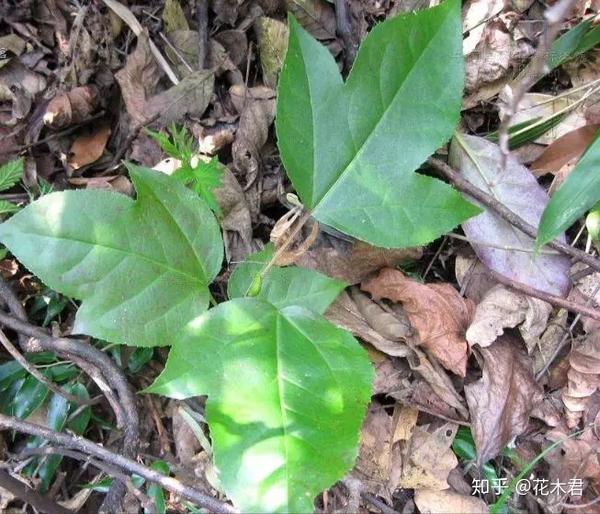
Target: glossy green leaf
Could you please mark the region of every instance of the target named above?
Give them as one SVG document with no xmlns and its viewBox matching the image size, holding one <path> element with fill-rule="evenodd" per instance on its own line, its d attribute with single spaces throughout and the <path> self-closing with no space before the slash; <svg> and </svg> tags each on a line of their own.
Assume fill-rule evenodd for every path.
<svg viewBox="0 0 600 514">
<path fill-rule="evenodd" d="M 559 66 L 565 62 L 583 53 L 600 44 L 600 26 L 593 24 L 593 18 L 583 21 L 565 33 L 553 43 L 550 49 L 548 57 L 547 68 L 551 70 Z"/>
<path fill-rule="evenodd" d="M 319 313 L 323 313 L 347 285 L 343 282 L 326 276 L 313 270 L 297 267 L 282 267 L 274 266 L 261 281 L 259 291 L 255 295 L 248 294 L 255 282 L 256 277 L 263 271 L 273 255 L 273 245 L 270 243 L 262 250 L 249 256 L 246 260 L 235 268 L 228 283 L 228 294 L 230 298 L 249 296 L 255 296 L 265 300 L 280 308 L 293 305 L 302 306 Z"/>
<path fill-rule="evenodd" d="M 167 510 L 164 491 L 159 485 L 152 483 L 147 486 L 148 496 L 153 500 L 156 514 L 165 514 Z M 168 463 L 161 460 L 159 460 L 152 463 L 151 468 L 167 476 L 170 474 L 170 469 Z M 145 512 L 150 512 L 149 510 L 145 510 Z"/>
<path fill-rule="evenodd" d="M 390 19 L 376 26 L 363 42 L 348 79 L 343 81 L 336 63 L 328 50 L 314 39 L 291 17 L 288 49 L 279 83 L 276 124 L 279 148 L 287 172 L 304 205 L 316 219 L 342 232 L 381 247 L 409 247 L 429 242 L 481 211 L 465 200 L 447 184 L 414 171 L 438 148 L 451 137 L 459 119 L 464 79 L 460 9 L 459 0 L 448 0 L 438 7 Z"/>
<path fill-rule="evenodd" d="M 27 376 L 22 386 L 13 398 L 13 415 L 24 420 L 28 417 L 43 404 L 49 392 L 48 388 L 42 383 L 32 376 Z"/>
<path fill-rule="evenodd" d="M 74 332 L 88 334 L 108 341 L 143 346 L 168 345 L 178 331 L 207 307 L 209 298 L 208 285 L 219 271 L 223 254 L 222 240 L 217 222 L 207 206 L 191 191 L 169 176 L 130 164 L 129 170 L 138 194 L 136 202 L 126 196 L 106 191 L 92 190 L 67 191 L 46 195 L 27 207 L 0 226 L 0 239 L 22 263 L 52 288 L 68 296 L 83 300 L 75 321 Z"/>
<path fill-rule="evenodd" d="M 301 307 L 295 306 L 280 308 L 256 298 L 238 298 L 217 306 L 189 325 L 187 335 L 172 348 L 165 369 L 148 391 L 179 399 L 204 394 L 208 395 L 206 417 L 210 427 L 215 462 L 223 489 L 242 512 L 312 512 L 314 496 L 340 479 L 352 466 L 356 457 L 359 431 L 370 395 L 373 372 L 366 352 L 350 334 L 334 326 L 320 315 Z"/>
<path fill-rule="evenodd" d="M 536 244 L 540 247 L 555 238 L 569 227 L 595 205 L 600 199 L 600 131 L 570 174 L 551 198 L 544 211 L 540 222 Z"/>
</svg>

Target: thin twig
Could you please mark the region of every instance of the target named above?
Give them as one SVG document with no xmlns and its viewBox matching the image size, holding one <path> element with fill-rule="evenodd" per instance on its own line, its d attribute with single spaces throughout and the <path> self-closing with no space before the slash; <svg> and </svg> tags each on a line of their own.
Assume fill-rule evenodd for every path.
<svg viewBox="0 0 600 514">
<path fill-rule="evenodd" d="M 596 309 L 570 301 L 558 296 L 550 294 L 517 281 L 513 280 L 488 268 L 488 273 L 498 282 L 506 286 L 530 296 L 543 300 L 555 306 L 563 308 L 594 319 L 600 321 L 600 310 Z"/>
<path fill-rule="evenodd" d="M 47 514 L 72 514 L 74 512 L 63 507 L 49 498 L 42 495 L 29 487 L 3 470 L 0 470 L 0 488 L 10 491 L 15 497 L 30 505 L 37 510 Z"/>
<path fill-rule="evenodd" d="M 71 394 L 66 391 L 43 375 L 35 366 L 28 361 L 10 341 L 6 336 L 2 330 L 0 330 L 0 342 L 12 357 L 30 374 L 49 389 L 55 393 L 61 396 L 70 402 L 75 404 L 84 406 L 91 405 L 92 401 L 81 398 Z"/>
<path fill-rule="evenodd" d="M 510 151 L 509 146 L 509 130 L 512 121 L 518 110 L 519 105 L 525 94 L 549 71 L 546 65 L 550 48 L 561 28 L 562 22 L 568 15 L 577 0 L 560 0 L 545 11 L 546 26 L 539 42 L 538 47 L 526 70 L 514 84 L 507 86 L 509 96 L 507 108 L 502 117 L 498 133 L 499 143 L 502 155 L 501 170 L 505 170 Z"/>
<path fill-rule="evenodd" d="M 91 456 L 125 471 L 130 474 L 134 473 L 151 482 L 156 483 L 162 487 L 202 507 L 209 508 L 212 512 L 223 513 L 229 513 L 236 512 L 232 507 L 192 487 L 185 485 L 178 480 L 164 475 L 152 469 L 122 455 L 112 452 L 104 447 L 82 437 L 54 431 L 42 426 L 24 421 L 17 418 L 0 414 L 0 428 L 7 430 L 13 430 L 42 438 L 53 444 L 69 449 L 75 450 Z"/>
<path fill-rule="evenodd" d="M 440 172 L 459 190 L 471 196 L 492 210 L 500 217 L 532 238 L 535 239 L 537 235 L 537 229 L 522 218 L 490 195 L 472 184 L 446 163 L 434 157 L 431 157 L 427 160 L 428 164 Z M 600 259 L 567 244 L 555 240 L 547 243 L 547 246 L 556 250 L 586 264 L 595 270 L 600 272 Z"/>
<path fill-rule="evenodd" d="M 206 69 L 208 42 L 208 0 L 196 0 L 196 17 L 198 28 L 198 69 L 201 70 Z"/>
</svg>

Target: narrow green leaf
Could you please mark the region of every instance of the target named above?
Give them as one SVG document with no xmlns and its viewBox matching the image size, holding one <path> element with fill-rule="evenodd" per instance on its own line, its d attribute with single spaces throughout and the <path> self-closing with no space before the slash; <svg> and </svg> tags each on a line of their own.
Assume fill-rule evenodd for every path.
<svg viewBox="0 0 600 514">
<path fill-rule="evenodd" d="M 22 177 L 24 168 L 24 158 L 20 158 L 8 162 L 0 167 L 0 191 L 4 191 L 10 188 L 20 181 Z"/>
<path fill-rule="evenodd" d="M 551 241 L 568 228 L 587 211 L 591 209 L 600 199 L 600 133 L 599 131 L 594 140 L 579 161 L 576 166 L 563 183 L 551 198 L 543 213 L 539 227 L 536 244 L 538 248 Z"/>
<path fill-rule="evenodd" d="M 255 282 L 256 277 L 263 271 L 273 255 L 273 246 L 270 242 L 264 249 L 251 255 L 242 263 L 235 268 L 228 283 L 228 294 L 230 298 L 249 296 L 255 296 L 265 300 L 280 308 L 292 305 L 302 306 L 319 313 L 323 313 L 347 285 L 343 282 L 326 276 L 313 270 L 297 267 L 273 267 L 262 280 L 259 292 L 254 295 L 248 294 Z"/>
<path fill-rule="evenodd" d="M 161 173 L 129 164 L 130 173 L 138 194 L 136 202 L 123 195 L 102 191 L 87 190 L 52 193 L 34 202 L 0 226 L 0 239 L 22 263 L 52 288 L 68 296 L 83 300 L 75 321 L 74 332 L 88 334 L 108 341 L 143 346 L 168 345 L 180 329 L 206 309 L 209 297 L 208 286 L 220 269 L 223 251 L 219 227 L 212 213 L 197 196 L 175 180 Z"/>
<path fill-rule="evenodd" d="M 20 210 L 20 207 L 13 203 L 9 201 L 5 200 L 0 200 L 0 215 L 6 214 L 10 214 L 16 212 Z"/>
<path fill-rule="evenodd" d="M 565 62 L 583 53 L 600 44 L 600 26 L 592 24 L 593 19 L 589 19 L 583 21 L 568 31 L 556 40 L 551 46 L 548 57 L 547 67 L 551 70 L 559 66 Z"/>
<path fill-rule="evenodd" d="M 409 247 L 429 242 L 480 211 L 444 182 L 414 172 L 432 153 L 451 137 L 459 118 L 464 78 L 460 9 L 459 0 L 447 0 L 438 7 L 390 19 L 376 26 L 362 44 L 351 72 L 345 84 L 331 53 L 313 38 L 291 16 L 288 50 L 279 83 L 276 127 L 281 156 L 291 180 L 303 203 L 319 221 L 344 233 L 382 247 Z"/>
<path fill-rule="evenodd" d="M 373 372 L 366 352 L 350 334 L 334 326 L 318 314 L 297 306 L 278 308 L 257 298 L 239 298 L 219 305 L 189 325 L 189 333 L 171 349 L 165 370 L 147 391 L 179 399 L 204 394 L 208 395 L 206 417 L 210 427 L 215 461 L 224 490 L 242 512 L 312 512 L 314 496 L 340 479 L 352 466 L 356 457 L 359 430 L 370 395 Z"/>
<path fill-rule="evenodd" d="M 41 406 L 45 400 L 49 392 L 48 388 L 42 383 L 32 376 L 27 376 L 22 386 L 14 397 L 13 403 L 14 407 L 13 415 L 21 419 L 25 419 Z"/>
</svg>

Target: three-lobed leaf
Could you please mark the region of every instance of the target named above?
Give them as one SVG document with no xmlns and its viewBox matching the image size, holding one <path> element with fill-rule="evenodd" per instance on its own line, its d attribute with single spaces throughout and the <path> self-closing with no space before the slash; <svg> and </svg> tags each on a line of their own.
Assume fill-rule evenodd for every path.
<svg viewBox="0 0 600 514">
<path fill-rule="evenodd" d="M 329 277 L 313 270 L 297 267 L 280 267 L 274 266 L 258 284 L 259 290 L 255 296 L 264 299 L 279 308 L 295 305 L 305 307 L 315 312 L 323 313 L 346 286 L 344 282 Z M 228 296 L 232 299 L 237 297 L 252 296 L 250 293 L 251 289 L 256 282 L 256 277 L 261 274 L 273 256 L 274 252 L 273 244 L 269 243 L 260 251 L 250 255 L 245 261 L 237 266 L 231 275 L 228 284 Z"/>
<path fill-rule="evenodd" d="M 189 325 L 185 335 L 172 347 L 165 369 L 148 391 L 179 399 L 199 395 L 208 395 L 206 414 L 211 430 L 215 463 L 223 489 L 242 512 L 313 512 L 314 496 L 340 479 L 352 466 L 356 457 L 359 429 L 370 397 L 373 372 L 366 352 L 349 333 L 332 325 L 321 315 L 299 306 L 277 307 L 259 298 L 238 298 L 221 304 L 207 312 Z"/>
<path fill-rule="evenodd" d="M 429 242 L 480 211 L 444 182 L 414 172 L 437 148 L 450 138 L 459 119 L 464 78 L 459 0 L 447 0 L 442 5 L 413 14 L 396 17 L 376 26 L 362 44 L 348 79 L 344 83 L 334 58 L 291 17 L 288 49 L 279 82 L 276 127 L 280 152 L 288 174 L 305 207 L 311 211 L 316 219 L 354 237 L 382 247 L 409 247 Z"/>
<path fill-rule="evenodd" d="M 599 131 L 591 144 L 575 167 L 551 198 L 543 213 L 538 230 L 537 243 L 539 247 L 551 241 L 568 228 L 587 211 L 593 208 L 600 199 L 600 133 Z"/>
<path fill-rule="evenodd" d="M 218 224 L 207 206 L 190 190 L 166 175 L 129 164 L 130 174 L 137 191 L 137 200 L 112 192 L 88 190 L 53 193 L 40 198 L 0 226 L 0 239 L 22 263 L 50 287 L 64 294 L 83 301 L 76 317 L 74 331 L 114 342 L 143 346 L 169 345 L 183 327 L 207 308 L 209 297 L 208 285 L 219 271 L 224 253 Z"/>
</svg>

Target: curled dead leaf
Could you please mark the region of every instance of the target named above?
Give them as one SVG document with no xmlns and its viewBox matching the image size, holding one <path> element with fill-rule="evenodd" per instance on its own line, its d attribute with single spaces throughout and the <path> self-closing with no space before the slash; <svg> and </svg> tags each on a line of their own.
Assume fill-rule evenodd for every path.
<svg viewBox="0 0 600 514">
<path fill-rule="evenodd" d="M 102 156 L 111 133 L 110 127 L 106 126 L 102 126 L 97 130 L 90 134 L 81 135 L 76 138 L 71 147 L 68 162 L 69 166 L 76 170 L 80 168 L 96 161 Z"/>
<path fill-rule="evenodd" d="M 96 87 L 92 85 L 88 85 L 75 88 L 69 91 L 57 94 L 48 104 L 43 118 L 44 124 L 54 129 L 59 129 L 66 128 L 72 125 L 80 123 L 90 118 L 98 104 L 98 91 Z"/>
<path fill-rule="evenodd" d="M 512 328 L 518 325 L 522 336 L 529 350 L 533 349 L 540 336 L 546 328 L 549 316 L 552 310 L 552 306 L 546 302 L 511 290 L 502 285 L 497 285 L 488 291 L 476 308 L 473 320 L 466 332 L 466 338 L 470 345 L 489 346 L 503 333 L 505 328 Z"/>
<path fill-rule="evenodd" d="M 520 347 L 520 342 L 514 337 L 503 335 L 490 348 L 481 348 L 483 374 L 481 379 L 465 386 L 465 394 L 471 417 L 472 430 L 477 450 L 477 463 L 479 467 L 495 456 L 515 437 L 521 434 L 527 428 L 530 413 L 536 403 L 540 402 L 543 397 L 542 390 L 535 380 L 532 370 L 531 359 Z"/>
<path fill-rule="evenodd" d="M 385 267 L 378 276 L 362 283 L 361 288 L 369 293 L 375 298 L 385 298 L 401 303 L 412 325 L 418 333 L 421 346 L 433 356 L 447 369 L 461 376 L 465 377 L 468 352 L 468 346 L 464 335 L 473 315 L 474 305 L 472 301 L 463 299 L 450 284 L 422 284 L 408 278 L 400 271 Z"/>
</svg>

